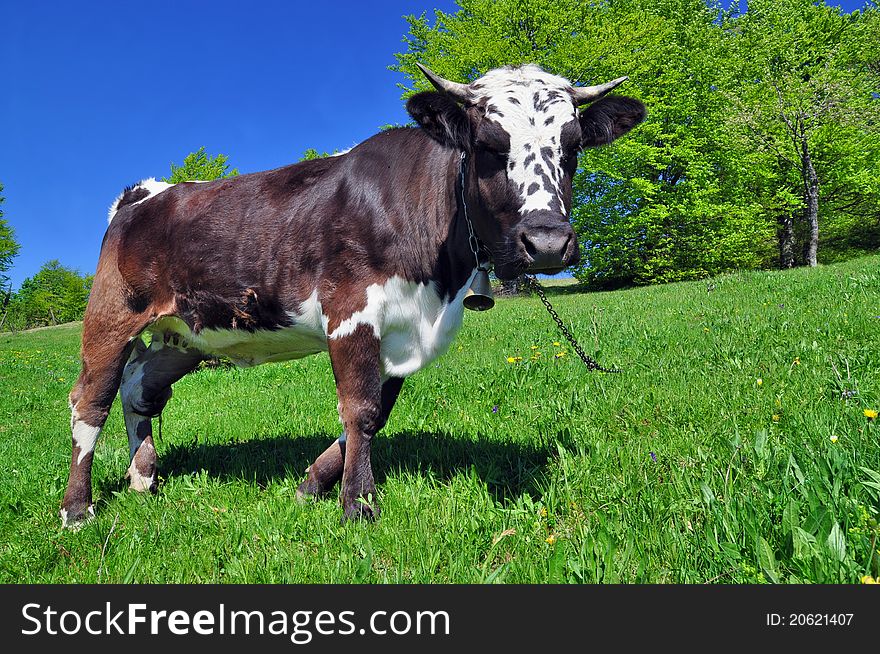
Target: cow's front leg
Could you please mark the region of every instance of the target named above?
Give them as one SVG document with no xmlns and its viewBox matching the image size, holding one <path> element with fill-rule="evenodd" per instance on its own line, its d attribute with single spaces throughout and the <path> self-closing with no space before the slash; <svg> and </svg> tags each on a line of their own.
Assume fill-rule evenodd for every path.
<svg viewBox="0 0 880 654">
<path fill-rule="evenodd" d="M 379 341 L 371 326 L 361 324 L 352 333 L 329 340 L 328 347 L 337 388 L 340 416 L 343 423 L 346 440 L 344 454 L 341 497 L 345 519 L 375 519 L 379 513 L 371 462 L 371 440 L 380 427 L 381 409 L 381 393 L 379 349 Z"/>
<path fill-rule="evenodd" d="M 297 498 L 303 500 L 312 496 L 321 496 L 327 494 L 342 477 L 344 464 L 347 438 L 344 432 L 340 437 L 329 446 L 307 469 L 307 479 L 300 484 L 297 490 Z M 385 425 L 402 388 L 404 378 L 392 377 L 383 383 L 381 389 L 381 413 L 378 425 L 377 431 L 381 430 Z"/>
</svg>

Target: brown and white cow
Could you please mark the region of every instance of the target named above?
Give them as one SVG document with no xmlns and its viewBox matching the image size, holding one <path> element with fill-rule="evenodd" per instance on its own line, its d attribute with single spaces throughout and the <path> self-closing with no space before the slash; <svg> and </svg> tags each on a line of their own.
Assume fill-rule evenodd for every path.
<svg viewBox="0 0 880 654">
<path fill-rule="evenodd" d="M 113 205 L 84 322 L 81 373 L 71 393 L 72 453 L 69 482 L 60 513 L 66 526 L 93 515 L 91 475 L 94 448 L 116 393 L 120 392 L 132 460 L 126 476 L 135 491 L 157 491 L 157 458 L 150 424 L 171 397 L 171 386 L 209 355 L 222 355 L 245 367 L 329 351 L 344 433 L 312 464 L 298 492 L 302 496 L 323 495 L 342 479 L 341 499 L 346 519 L 378 516 L 370 453 L 372 437 L 384 426 L 404 380 L 443 353 L 461 325 L 464 296 L 478 267 L 469 240 L 469 220 L 479 240 L 481 262 L 491 260 L 497 277 L 508 280 L 528 271 L 556 272 L 579 261 L 579 248 L 569 220 L 572 182 L 580 149 L 607 144 L 643 120 L 646 111 L 638 100 L 605 94 L 626 78 L 594 87 L 578 87 L 533 65 L 495 69 L 471 84 L 454 83 L 421 68 L 438 92 L 419 92 L 406 105 L 419 127 L 384 131 L 341 155 L 213 182 L 169 184 L 148 180 L 127 189 Z M 140 337 L 150 332 L 149 347 Z"/>
</svg>

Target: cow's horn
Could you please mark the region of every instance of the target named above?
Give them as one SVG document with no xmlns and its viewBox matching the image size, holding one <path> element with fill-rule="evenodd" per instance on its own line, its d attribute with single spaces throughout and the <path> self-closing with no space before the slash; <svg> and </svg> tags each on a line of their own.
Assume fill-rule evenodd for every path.
<svg viewBox="0 0 880 654">
<path fill-rule="evenodd" d="M 603 84 L 586 87 L 572 87 L 572 96 L 576 106 L 591 102 L 603 96 L 619 85 L 628 80 L 628 76 L 624 76 Z"/>
<path fill-rule="evenodd" d="M 459 101 L 464 101 L 468 99 L 470 95 L 470 90 L 468 85 L 447 80 L 441 77 L 422 64 L 417 62 L 416 64 L 436 89 L 449 94 Z"/>
</svg>

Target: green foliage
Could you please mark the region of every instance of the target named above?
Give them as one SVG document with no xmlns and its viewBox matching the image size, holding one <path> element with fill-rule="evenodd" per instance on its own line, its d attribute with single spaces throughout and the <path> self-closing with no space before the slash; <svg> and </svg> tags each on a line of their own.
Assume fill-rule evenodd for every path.
<svg viewBox="0 0 880 654">
<path fill-rule="evenodd" d="M 340 153 L 339 149 L 334 149 L 332 153 L 324 152 L 319 152 L 313 148 L 307 148 L 304 152 L 298 161 L 305 161 L 317 159 L 330 157 Z"/>
<path fill-rule="evenodd" d="M 414 64 L 421 61 L 449 80 L 471 81 L 495 66 L 533 62 L 578 84 L 592 84 L 628 74 L 630 79 L 618 92 L 641 99 L 648 108 L 648 120 L 612 146 L 583 152 L 575 181 L 572 220 L 584 248 L 583 266 L 574 273 L 583 281 L 605 287 L 694 279 L 729 271 L 773 265 L 776 261 L 777 217 L 802 208 L 801 179 L 768 152 L 743 138 L 741 126 L 731 117 L 737 107 L 751 106 L 747 91 L 766 60 L 750 54 L 748 24 L 759 26 L 764 45 L 772 42 L 778 24 L 766 18 L 761 4 L 746 20 L 697 0 L 606 0 L 588 4 L 577 0 L 461 0 L 459 12 L 408 18 L 410 31 L 395 69 L 407 73 L 413 84 L 403 87 L 405 96 L 431 88 Z M 858 138 L 867 138 L 855 119 L 835 130 L 820 130 L 827 148 L 817 153 L 828 194 L 840 199 L 827 204 L 823 220 L 837 224 L 824 243 L 831 259 L 836 248 L 869 247 L 875 242 L 877 165 L 880 147 L 854 147 Z M 795 13 L 825 36 L 807 50 L 796 45 L 806 36 L 778 41 L 777 52 L 786 55 L 847 51 L 822 61 L 834 69 L 835 88 L 845 95 L 859 89 L 859 102 L 866 106 L 877 83 L 866 84 L 864 61 L 878 61 L 877 9 L 831 21 L 832 9 L 803 0 L 788 0 L 774 11 L 783 16 Z"/>
<path fill-rule="evenodd" d="M 205 181 L 236 176 L 239 174 L 237 169 L 229 170 L 228 157 L 222 154 L 212 157 L 206 153 L 204 147 L 200 147 L 198 151 L 190 153 L 185 158 L 181 166 L 171 163 L 171 175 L 162 180 L 169 183 L 176 183 L 195 180 Z"/>
<path fill-rule="evenodd" d="M 379 131 L 386 131 L 399 128 L 406 127 L 410 127 L 415 125 L 414 121 L 410 121 L 406 124 L 394 123 L 387 123 L 379 126 Z"/>
<path fill-rule="evenodd" d="M 753 0 L 742 16 L 728 16 L 723 24 L 729 51 L 722 73 L 725 97 L 730 101 L 729 125 L 741 142 L 739 148 L 754 174 L 749 185 L 759 209 L 772 224 L 787 216 L 794 223 L 794 259 L 804 263 L 809 237 L 808 210 L 811 165 L 816 172 L 821 260 L 834 260 L 860 251 L 874 251 L 880 244 L 880 159 L 880 103 L 874 95 L 880 88 L 880 25 L 877 8 L 868 8 L 864 13 L 842 14 L 838 7 L 806 0 Z"/>
<path fill-rule="evenodd" d="M 43 265 L 36 275 L 25 280 L 13 296 L 9 306 L 8 325 L 19 329 L 45 326 L 74 321 L 82 319 L 87 303 L 93 279 L 92 275 L 82 276 L 78 271 L 65 267 L 57 260 L 51 260 Z"/>
<path fill-rule="evenodd" d="M 550 287 L 551 300 L 588 353 L 602 363 L 622 367 L 622 374 L 590 374 L 566 346 L 537 298 L 499 298 L 492 312 L 466 313 L 461 332 L 445 356 L 407 381 L 388 424 L 372 442 L 373 461 L 383 514 L 375 525 L 341 524 L 336 488 L 327 499 L 299 505 L 294 496 L 305 469 L 340 433 L 333 376 L 327 355 L 247 369 L 203 369 L 176 383 L 156 443 L 161 484 L 157 497 L 128 492 L 123 476 L 130 460 L 123 418 L 117 401 L 93 456 L 97 518 L 76 532 L 61 530 L 58 515 L 70 458 L 68 393 L 78 372 L 79 326 L 0 336 L 0 455 L 6 474 L 0 475 L 0 583 L 484 583 L 858 583 L 863 575 L 880 576 L 878 516 L 880 509 L 880 424 L 863 410 L 880 408 L 880 367 L 876 366 L 877 300 L 880 295 L 880 255 L 819 268 L 731 274 L 700 282 L 663 285 L 606 293 L 583 293 L 573 286 Z"/>
<path fill-rule="evenodd" d="M 2 194 L 3 190 L 3 186 L 0 182 L 0 304 L 4 300 L 7 284 L 10 278 L 5 274 L 12 266 L 12 262 L 17 255 L 20 249 L 20 245 L 15 239 L 14 231 L 8 221 L 3 218 L 2 204 L 5 199 Z M 2 316 L 2 310 L 0 310 L 0 316 Z"/>
</svg>

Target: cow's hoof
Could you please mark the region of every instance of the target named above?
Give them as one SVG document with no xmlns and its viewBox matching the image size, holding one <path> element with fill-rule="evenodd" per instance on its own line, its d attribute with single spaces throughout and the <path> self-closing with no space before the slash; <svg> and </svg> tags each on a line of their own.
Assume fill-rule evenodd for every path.
<svg viewBox="0 0 880 654">
<path fill-rule="evenodd" d="M 94 518 L 95 514 L 94 505 L 90 504 L 79 507 L 63 508 L 59 511 L 62 522 L 62 527 L 74 531 L 78 530 L 88 522 Z"/>
<path fill-rule="evenodd" d="M 326 492 L 309 479 L 307 479 L 296 488 L 296 500 L 298 504 L 307 504 L 313 500 L 317 499 L 323 495 L 326 495 Z"/>
<path fill-rule="evenodd" d="M 325 498 L 331 492 L 316 480 L 308 478 L 298 486 L 296 493 L 296 501 L 301 504 L 306 504 L 314 500 Z"/>
<path fill-rule="evenodd" d="M 351 521 L 374 521 L 379 518 L 381 512 L 379 508 L 374 502 L 369 504 L 365 498 L 357 498 L 357 499 L 343 502 L 343 507 L 344 511 L 342 521 L 344 523 Z"/>
<path fill-rule="evenodd" d="M 125 475 L 125 479 L 129 480 L 129 488 L 134 491 L 144 493 L 148 492 L 152 494 L 156 494 L 158 489 L 158 485 L 155 472 L 149 476 L 143 475 L 137 468 L 133 462 L 129 468 Z"/>
</svg>

